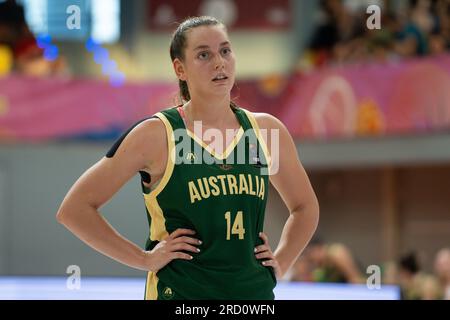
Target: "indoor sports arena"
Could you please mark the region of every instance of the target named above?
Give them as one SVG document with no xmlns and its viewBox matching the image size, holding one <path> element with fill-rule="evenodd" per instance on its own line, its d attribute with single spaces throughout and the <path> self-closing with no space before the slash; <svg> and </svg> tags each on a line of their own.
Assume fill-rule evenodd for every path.
<svg viewBox="0 0 450 320">
<path fill-rule="evenodd" d="M 450 2 L 446 0 L 130 0 L 0 0 L 0 300 L 450 300 Z"/>
</svg>

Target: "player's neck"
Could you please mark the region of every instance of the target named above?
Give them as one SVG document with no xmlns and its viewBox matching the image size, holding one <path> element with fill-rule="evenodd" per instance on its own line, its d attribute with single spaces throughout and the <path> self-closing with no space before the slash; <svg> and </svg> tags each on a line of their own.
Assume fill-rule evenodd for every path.
<svg viewBox="0 0 450 320">
<path fill-rule="evenodd" d="M 230 107 L 230 101 L 229 97 L 224 97 L 223 99 L 219 99 L 213 100 L 209 99 L 193 98 L 187 103 L 184 106 L 185 111 L 188 115 L 189 121 L 201 121 L 207 126 L 211 126 L 220 127 L 224 126 L 228 123 L 235 117 Z"/>
</svg>

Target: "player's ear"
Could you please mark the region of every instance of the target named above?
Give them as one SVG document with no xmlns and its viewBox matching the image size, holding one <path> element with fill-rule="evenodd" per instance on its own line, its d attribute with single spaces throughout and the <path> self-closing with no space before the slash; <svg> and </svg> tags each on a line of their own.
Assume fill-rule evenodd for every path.
<svg viewBox="0 0 450 320">
<path fill-rule="evenodd" d="M 173 67 L 177 77 L 181 80 L 186 81 L 186 75 L 184 66 L 180 59 L 176 58 L 175 58 L 173 62 Z"/>
</svg>

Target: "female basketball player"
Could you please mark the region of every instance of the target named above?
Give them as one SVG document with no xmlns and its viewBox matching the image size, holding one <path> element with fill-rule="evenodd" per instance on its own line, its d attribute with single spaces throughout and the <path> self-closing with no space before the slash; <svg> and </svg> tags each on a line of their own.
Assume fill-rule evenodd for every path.
<svg viewBox="0 0 450 320">
<path fill-rule="evenodd" d="M 126 265 L 148 272 L 145 297 L 149 299 L 274 299 L 273 289 L 305 247 L 316 229 L 319 213 L 317 200 L 308 178 L 297 156 L 297 150 L 289 133 L 281 122 L 269 114 L 253 113 L 238 107 L 229 99 L 235 78 L 235 57 L 224 25 L 212 17 L 196 17 L 185 20 L 173 34 L 170 53 L 184 103 L 162 111 L 137 123 L 116 142 L 107 155 L 83 174 L 69 191 L 57 213 L 57 220 L 94 249 Z M 145 250 L 121 236 L 103 217 L 98 210 L 131 178 L 139 172 L 142 178 L 142 188 L 150 225 L 150 233 Z M 290 211 L 277 248 L 273 253 L 263 229 L 269 178 Z M 201 130 L 214 130 L 216 139 L 212 141 L 194 126 L 201 120 Z M 280 156 L 268 153 L 279 143 Z M 273 131 L 278 133 L 279 139 L 271 138 Z M 262 133 L 263 129 L 269 131 L 266 139 Z M 270 176 L 263 173 L 268 166 Z"/>
</svg>

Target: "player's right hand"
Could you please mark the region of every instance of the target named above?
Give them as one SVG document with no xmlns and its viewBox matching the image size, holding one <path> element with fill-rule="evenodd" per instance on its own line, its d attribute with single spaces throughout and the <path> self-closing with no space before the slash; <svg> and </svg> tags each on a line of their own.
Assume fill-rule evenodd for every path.
<svg viewBox="0 0 450 320">
<path fill-rule="evenodd" d="M 200 245 L 202 242 L 198 239 L 189 236 L 197 233 L 193 230 L 187 229 L 177 229 L 164 239 L 161 241 L 150 251 L 145 251 L 145 264 L 147 269 L 156 273 L 162 268 L 175 259 L 192 260 L 193 256 L 192 255 L 181 251 L 187 251 L 195 253 L 201 252 L 199 249 L 193 245 Z"/>
</svg>

